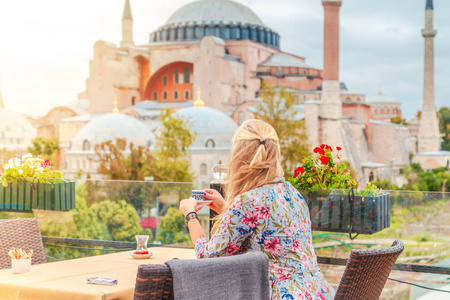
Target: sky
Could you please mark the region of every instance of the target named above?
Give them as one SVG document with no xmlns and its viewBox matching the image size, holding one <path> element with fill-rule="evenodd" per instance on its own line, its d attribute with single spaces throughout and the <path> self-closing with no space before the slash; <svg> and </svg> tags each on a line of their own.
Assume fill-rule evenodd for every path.
<svg viewBox="0 0 450 300">
<path fill-rule="evenodd" d="M 72 1 L 50 0 L 18 0 L 14 1 L 0 0 L 0 89 L 7 109 L 34 116 L 43 115 L 53 107 L 66 104 L 77 99 L 77 94 L 85 90 L 85 81 L 89 76 L 89 62 L 93 56 L 93 45 L 99 39 L 119 44 L 121 37 L 121 22 L 124 0 L 82 0 Z M 350 90 L 370 96 L 376 94 L 381 86 L 384 93 L 392 96 L 402 103 L 403 117 L 411 119 L 422 106 L 424 40 L 420 32 L 424 27 L 424 10 L 426 0 L 343 0 L 340 16 L 340 77 Z M 308 65 L 323 68 L 323 8 L 320 0 L 235 0 L 253 9 L 266 25 L 281 34 L 281 50 L 304 57 Z M 450 0 L 434 0 L 434 26 L 438 32 L 435 38 L 435 69 L 436 107 L 450 106 L 449 88 L 450 76 L 450 18 L 446 18 L 450 12 Z M 147 44 L 150 33 L 165 22 L 174 11 L 193 0 L 130 0 L 134 21 L 134 41 L 138 44 Z"/>
</svg>

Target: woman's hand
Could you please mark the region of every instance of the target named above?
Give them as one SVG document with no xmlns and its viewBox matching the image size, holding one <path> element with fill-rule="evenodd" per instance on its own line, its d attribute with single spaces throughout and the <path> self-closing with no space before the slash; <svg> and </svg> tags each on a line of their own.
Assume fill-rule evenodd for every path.
<svg viewBox="0 0 450 300">
<path fill-rule="evenodd" d="M 225 201 L 222 196 L 219 192 L 213 189 L 204 189 L 204 199 L 209 201 L 210 200 L 214 201 L 210 204 L 208 204 L 208 207 L 216 212 L 220 214 L 223 212 L 225 205 Z"/>
<path fill-rule="evenodd" d="M 203 206 L 204 205 L 198 204 L 197 204 L 196 200 L 192 198 L 188 198 L 190 199 L 185 199 L 180 202 L 179 210 L 184 214 L 185 217 L 188 213 L 195 211 L 196 212 L 200 210 Z"/>
</svg>

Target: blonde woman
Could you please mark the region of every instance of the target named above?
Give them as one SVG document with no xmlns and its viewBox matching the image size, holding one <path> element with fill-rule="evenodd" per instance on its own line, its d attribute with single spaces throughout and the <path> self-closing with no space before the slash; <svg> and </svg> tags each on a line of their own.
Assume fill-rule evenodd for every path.
<svg viewBox="0 0 450 300">
<path fill-rule="evenodd" d="M 277 133 L 269 124 L 258 120 L 248 120 L 239 127 L 232 140 L 233 147 L 228 162 L 228 178 L 225 184 L 225 201 L 217 191 L 205 189 L 205 199 L 214 201 L 208 206 L 220 214 L 212 230 L 213 234 L 210 240 L 207 239 L 194 213 L 202 208 L 192 198 L 181 201 L 180 209 L 185 215 L 198 258 L 204 258 L 235 255 L 253 251 L 260 251 L 266 254 L 269 259 L 271 290 L 271 299 L 333 299 L 334 291 L 324 278 L 318 266 L 312 243 L 310 216 L 306 203 L 302 197 L 294 187 L 284 180 L 280 162 L 280 150 Z"/>
</svg>

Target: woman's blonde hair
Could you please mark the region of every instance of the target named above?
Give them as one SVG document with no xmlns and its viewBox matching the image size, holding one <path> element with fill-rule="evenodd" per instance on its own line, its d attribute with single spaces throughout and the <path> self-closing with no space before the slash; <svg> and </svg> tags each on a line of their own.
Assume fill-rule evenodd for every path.
<svg viewBox="0 0 450 300">
<path fill-rule="evenodd" d="M 224 185 L 225 197 L 226 204 L 222 213 L 217 217 L 211 232 L 216 232 L 226 210 L 229 208 L 236 196 L 253 189 L 264 185 L 277 177 L 284 175 L 280 162 L 280 148 L 277 134 L 271 125 L 259 120 L 253 119 L 244 122 L 238 129 L 234 135 L 232 141 L 232 148 L 227 166 L 228 173 L 228 177 Z"/>
</svg>

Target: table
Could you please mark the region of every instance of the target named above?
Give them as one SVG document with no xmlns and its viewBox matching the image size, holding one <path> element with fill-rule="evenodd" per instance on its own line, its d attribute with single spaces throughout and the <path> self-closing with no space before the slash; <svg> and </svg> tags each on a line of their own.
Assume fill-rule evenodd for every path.
<svg viewBox="0 0 450 300">
<path fill-rule="evenodd" d="M 31 266 L 31 272 L 13 275 L 11 269 L 0 270 L 0 300 L 7 300 L 54 300 L 58 299 L 71 300 L 106 300 L 112 300 L 133 299 L 135 285 L 138 266 L 142 264 L 161 264 L 173 258 L 186 259 L 195 259 L 194 249 L 181 248 L 157 247 L 148 249 L 155 254 L 149 259 L 134 259 L 129 255 L 130 251 L 83 258 Z M 91 277 L 102 277 L 118 279 L 118 285 L 109 286 L 86 284 L 86 279 Z"/>
</svg>

